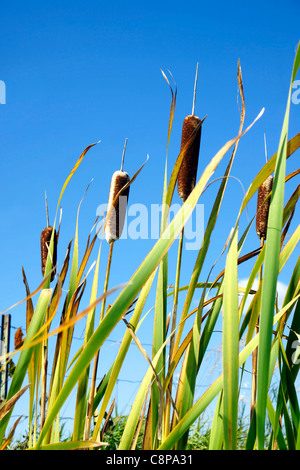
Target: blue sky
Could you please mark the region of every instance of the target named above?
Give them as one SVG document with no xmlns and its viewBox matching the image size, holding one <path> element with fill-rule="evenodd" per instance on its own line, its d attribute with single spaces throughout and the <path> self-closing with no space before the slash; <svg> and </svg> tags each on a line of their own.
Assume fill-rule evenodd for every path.
<svg viewBox="0 0 300 470">
<path fill-rule="evenodd" d="M 141 2 L 67 1 L 45 2 L 1 2 L 0 28 L 1 32 L 0 54 L 1 58 L 0 79 L 6 84 L 6 105 L 0 105 L 0 175 L 1 181 L 0 284 L 1 311 L 24 297 L 21 266 L 25 269 L 32 291 L 40 282 L 40 233 L 46 224 L 44 192 L 47 191 L 51 222 L 54 218 L 57 201 L 63 183 L 84 148 L 93 142 L 102 141 L 88 153 L 64 194 L 62 202 L 63 215 L 59 252 L 60 267 L 63 261 L 68 243 L 74 236 L 77 207 L 89 182 L 93 180 L 81 208 L 79 239 L 80 253 L 84 250 L 87 236 L 95 220 L 97 207 L 107 201 L 111 175 L 120 165 L 124 141 L 128 137 L 124 169 L 132 176 L 149 154 L 149 160 L 131 188 L 129 203 L 161 203 L 171 93 L 159 69 L 171 71 L 178 88 L 177 102 L 168 158 L 170 170 L 178 155 L 183 117 L 191 112 L 195 70 L 197 61 L 199 66 L 196 112 L 201 118 L 207 115 L 202 134 L 199 165 L 199 173 L 224 143 L 237 134 L 239 123 L 236 74 L 238 58 L 241 63 L 246 103 L 246 126 L 265 108 L 265 113 L 240 143 L 232 172 L 240 181 L 230 179 L 207 267 L 211 265 L 219 255 L 238 212 L 243 194 L 265 161 L 264 138 L 265 133 L 269 157 L 276 152 L 282 125 L 295 50 L 299 39 L 299 3 L 295 0 L 242 3 L 238 2 L 165 1 Z M 110 287 L 128 280 L 153 245 L 153 240 L 121 240 L 115 244 Z M 300 105 L 291 105 L 290 138 L 299 131 Z M 188 282 L 196 252 L 188 252 L 184 260 L 183 282 Z M 12 325 L 25 327 L 25 313 L 23 306 L 12 311 Z M 206 217 L 217 187 L 214 183 L 202 198 Z M 141 358 L 141 368 L 127 369 L 122 378 L 137 380 L 141 370 L 146 368 L 145 360 Z M 177 243 L 170 251 L 170 283 L 174 282 Z M 101 255 L 102 265 L 99 290 L 103 284 L 108 248 L 105 243 Z M 140 330 L 144 344 L 151 344 L 151 327 Z M 254 227 L 248 243 L 249 251 L 259 246 Z M 288 163 L 288 172 L 298 168 L 299 156 Z M 214 176 L 222 176 L 227 161 L 226 157 Z M 107 358 L 118 349 L 111 343 L 108 347 Z M 256 200 L 248 208 L 250 218 L 255 213 Z M 216 275 L 222 268 L 223 258 L 214 271 Z M 120 339 L 122 332 L 116 331 L 112 339 Z M 244 229 L 248 221 L 246 214 L 241 223 Z M 149 313 L 149 322 L 144 324 L 151 326 L 153 317 Z M 241 277 L 248 275 L 241 266 Z M 175 202 L 180 202 L 176 193 Z"/>
</svg>

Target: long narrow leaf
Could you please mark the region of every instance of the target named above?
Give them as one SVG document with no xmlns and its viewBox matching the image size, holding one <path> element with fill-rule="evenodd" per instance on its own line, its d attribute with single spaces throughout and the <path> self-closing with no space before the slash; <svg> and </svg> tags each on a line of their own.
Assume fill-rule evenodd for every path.
<svg viewBox="0 0 300 470">
<path fill-rule="evenodd" d="M 266 242 L 266 250 L 263 281 L 262 282 L 261 317 L 260 322 L 260 339 L 258 353 L 257 394 L 257 426 L 258 448 L 262 450 L 264 446 L 265 420 L 266 415 L 267 395 L 268 390 L 266 381 L 269 364 L 269 360 L 272 331 L 272 322 L 274 311 L 277 278 L 279 263 L 279 257 L 281 237 L 282 220 L 284 193 L 285 175 L 287 148 L 287 140 L 289 119 L 290 103 L 292 84 L 295 79 L 300 63 L 300 45 L 299 43 L 294 63 L 291 82 L 288 95 L 288 100 L 277 155 L 273 187 L 268 220 L 268 226 Z"/>
<path fill-rule="evenodd" d="M 224 279 L 223 314 L 223 362 L 224 394 L 223 398 L 224 408 L 223 412 L 224 428 L 224 437 L 225 449 L 230 450 L 235 450 L 237 442 L 238 397 L 238 358 L 239 346 L 238 342 L 239 338 L 238 327 L 239 322 L 238 305 L 238 286 L 237 263 L 237 230 L 235 230 L 231 241 L 226 263 Z"/>
</svg>

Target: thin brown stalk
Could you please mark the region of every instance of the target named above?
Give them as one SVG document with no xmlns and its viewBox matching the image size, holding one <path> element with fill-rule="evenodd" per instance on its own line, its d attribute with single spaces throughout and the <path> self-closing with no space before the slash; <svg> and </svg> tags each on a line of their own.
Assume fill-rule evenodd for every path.
<svg viewBox="0 0 300 470">
<path fill-rule="evenodd" d="M 172 314 L 171 332 L 169 354 L 169 369 L 173 358 L 174 345 L 175 339 L 175 333 L 177 317 L 178 299 L 180 273 L 184 233 L 184 227 L 181 232 L 179 241 L 176 275 L 174 291 L 173 307 Z M 171 404 L 172 382 L 172 377 L 168 386 L 168 392 L 166 398 L 165 408 L 164 415 L 164 435 L 167 436 L 169 432 L 170 414 Z"/>
<path fill-rule="evenodd" d="M 123 320 L 125 323 L 136 345 L 147 361 L 152 369 L 158 386 L 159 394 L 159 407 L 158 430 L 158 438 L 160 441 L 161 437 L 163 418 L 163 397 L 164 393 L 162 384 L 160 379 L 159 376 L 162 372 L 162 370 L 158 372 L 156 372 L 155 368 L 146 351 L 141 344 L 138 338 L 130 325 L 124 317 Z"/>
<path fill-rule="evenodd" d="M 135 450 L 136 448 L 137 443 L 139 435 L 140 435 L 141 428 L 143 423 L 147 405 L 149 393 L 150 393 L 150 388 L 149 388 L 147 393 L 146 396 L 142 412 L 136 432 L 132 443 L 131 450 Z"/>
<path fill-rule="evenodd" d="M 92 416 L 94 396 L 95 396 L 97 371 L 99 359 L 99 349 L 95 356 L 91 383 L 90 394 L 87 408 L 87 412 L 85 424 L 84 435 L 84 439 L 86 440 L 89 438 L 90 428 Z M 111 242 L 110 244 L 108 260 L 105 280 L 104 287 L 104 294 L 108 293 L 107 292 L 108 284 L 112 258 L 113 248 L 114 242 Z M 102 305 L 100 317 L 100 323 L 104 317 L 106 299 L 105 295 L 102 301 Z"/>
<path fill-rule="evenodd" d="M 105 421 L 103 425 L 103 427 L 101 431 L 100 437 L 100 441 L 103 441 L 104 439 L 104 435 L 108 424 L 112 413 L 115 406 L 116 400 L 117 399 L 114 399 L 110 407 L 106 417 Z"/>
</svg>

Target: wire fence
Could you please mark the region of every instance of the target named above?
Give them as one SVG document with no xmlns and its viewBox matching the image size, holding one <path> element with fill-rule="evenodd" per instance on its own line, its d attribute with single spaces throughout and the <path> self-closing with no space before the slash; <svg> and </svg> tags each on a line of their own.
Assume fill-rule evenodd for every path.
<svg viewBox="0 0 300 470">
<path fill-rule="evenodd" d="M 114 393 L 116 401 L 116 408 L 119 416 L 127 415 L 130 410 L 133 403 L 137 388 L 142 384 L 142 379 L 130 378 L 127 373 L 127 378 L 117 378 Z M 74 400 L 70 398 L 70 402 L 65 405 L 65 409 L 61 409 L 60 420 L 65 421 L 71 424 L 75 417 L 71 415 L 69 406 L 74 404 Z M 210 381 L 203 381 L 203 376 L 201 381 L 195 384 L 196 394 L 200 396 L 203 389 L 204 391 L 210 387 L 211 383 Z M 26 427 L 29 417 L 27 413 L 20 412 L 16 411 L 12 416 L 12 419 L 17 419 L 22 416 L 23 429 Z M 121 345 L 122 339 L 107 338 L 105 342 L 114 345 Z M 240 390 L 244 393 L 245 397 L 250 397 L 251 390 L 249 387 L 241 385 Z M 221 350 L 217 351 L 213 348 L 208 350 L 211 354 L 216 353 L 220 360 Z M 73 335 L 73 340 L 80 342 L 84 340 L 83 336 Z M 152 343 L 140 341 L 144 348 L 152 348 Z M 10 329 L 15 332 L 21 328 L 12 324 L 10 324 Z M 179 383 L 178 381 L 174 380 L 172 384 L 175 390 Z M 244 369 L 244 374 L 251 374 L 251 371 Z M 137 347 L 133 340 L 130 344 L 131 347 Z M 22 411 L 27 409 L 27 404 L 26 401 L 22 409 Z M 127 394 L 123 394 L 124 386 L 128 386 L 126 389 Z M 103 377 L 97 377 L 97 378 L 99 384 Z M 222 333 L 222 330 L 215 330 L 215 333 Z M 47 373 L 47 378 L 51 377 L 51 373 Z M 122 388 L 121 394 L 119 389 L 121 386 Z M 217 359 L 207 359 L 212 361 Z M 210 367 L 212 371 L 214 366 Z M 68 374 L 64 377 L 67 378 Z"/>
</svg>

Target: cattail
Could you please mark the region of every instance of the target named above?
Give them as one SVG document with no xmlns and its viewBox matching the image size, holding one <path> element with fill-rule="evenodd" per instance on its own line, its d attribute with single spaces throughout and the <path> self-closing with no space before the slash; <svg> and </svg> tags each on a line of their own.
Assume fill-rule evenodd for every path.
<svg viewBox="0 0 300 470">
<path fill-rule="evenodd" d="M 107 212 L 108 216 L 106 222 L 105 233 L 107 242 L 111 243 L 119 239 L 123 230 L 129 193 L 129 186 L 122 191 L 116 200 L 116 197 L 122 189 L 130 180 L 130 178 L 127 172 L 123 171 L 123 164 L 127 140 L 126 138 L 123 154 L 121 168 L 120 170 L 114 172 L 111 180 Z"/>
<path fill-rule="evenodd" d="M 41 263 L 42 275 L 44 276 L 47 259 L 53 227 L 49 226 L 48 225 L 41 233 Z M 53 250 L 52 265 L 54 268 L 56 267 L 57 257 L 57 234 L 55 230 L 54 229 Z M 51 274 L 51 280 L 52 282 L 55 276 L 56 270 L 57 269 L 54 269 L 52 273 Z"/>
<path fill-rule="evenodd" d="M 23 344 L 23 333 L 21 327 L 20 327 L 16 330 L 14 338 L 14 343 L 15 349 L 16 349 L 20 348 Z"/>
<path fill-rule="evenodd" d="M 193 190 L 195 186 L 197 173 L 201 131 L 201 120 L 197 116 L 189 115 L 185 117 L 183 122 L 181 142 L 181 151 L 196 129 L 199 126 L 198 130 L 193 142 L 189 147 L 186 152 L 180 169 L 178 175 L 177 187 L 179 196 L 184 202 Z"/>
<path fill-rule="evenodd" d="M 185 117 L 182 128 L 181 145 L 180 151 L 182 151 L 184 147 L 193 135 L 193 140 L 186 152 L 184 157 L 178 174 L 177 187 L 178 193 L 183 202 L 185 201 L 195 187 L 197 172 L 199 155 L 201 132 L 201 119 L 194 115 L 197 78 L 198 74 L 198 63 L 197 66 L 194 90 L 192 114 Z"/>
<path fill-rule="evenodd" d="M 256 228 L 257 235 L 261 239 L 266 239 L 268 218 L 270 203 L 270 197 L 266 200 L 272 189 L 273 181 L 273 177 L 271 174 L 261 185 L 258 190 L 257 205 Z"/>
</svg>

